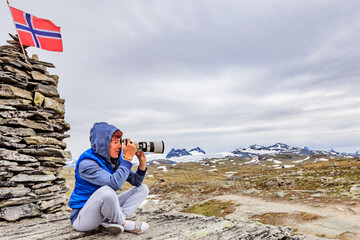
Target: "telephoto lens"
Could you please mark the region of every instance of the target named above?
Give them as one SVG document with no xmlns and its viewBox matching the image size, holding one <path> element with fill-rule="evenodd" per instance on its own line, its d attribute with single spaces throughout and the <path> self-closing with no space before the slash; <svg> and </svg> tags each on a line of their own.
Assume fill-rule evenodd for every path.
<svg viewBox="0 0 360 240">
<path fill-rule="evenodd" d="M 139 152 L 141 151 L 146 152 L 150 152 L 157 153 L 161 154 L 164 153 L 164 143 L 163 141 L 145 142 L 140 142 L 134 141 L 135 146 L 136 145 L 138 153 Z"/>
</svg>

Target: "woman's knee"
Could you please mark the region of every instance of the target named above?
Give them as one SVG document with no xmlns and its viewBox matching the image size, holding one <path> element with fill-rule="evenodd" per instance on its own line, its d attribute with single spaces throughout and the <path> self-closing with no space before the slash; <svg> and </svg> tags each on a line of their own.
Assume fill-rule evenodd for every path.
<svg viewBox="0 0 360 240">
<path fill-rule="evenodd" d="M 111 188 L 112 187 L 107 186 L 103 186 L 101 187 L 96 191 L 99 196 L 103 199 L 105 200 L 112 199 L 117 199 L 116 195 L 116 191 Z"/>
<path fill-rule="evenodd" d="M 142 184 L 138 187 L 139 189 L 137 190 L 139 190 L 145 194 L 148 195 L 149 193 L 149 189 L 147 185 L 143 184 Z"/>
</svg>

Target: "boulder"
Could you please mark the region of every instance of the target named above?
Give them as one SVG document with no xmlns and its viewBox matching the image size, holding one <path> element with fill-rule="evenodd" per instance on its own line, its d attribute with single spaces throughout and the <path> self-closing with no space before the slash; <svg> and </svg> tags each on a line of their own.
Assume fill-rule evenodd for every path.
<svg viewBox="0 0 360 240">
<path fill-rule="evenodd" d="M 18 206 L 11 206 L 2 208 L 0 214 L 0 218 L 2 218 L 8 221 L 13 221 L 17 220 L 21 218 L 28 217 L 39 216 L 42 214 L 41 213 L 38 206 L 32 203 L 28 203 L 30 204 L 26 204 Z"/>
</svg>

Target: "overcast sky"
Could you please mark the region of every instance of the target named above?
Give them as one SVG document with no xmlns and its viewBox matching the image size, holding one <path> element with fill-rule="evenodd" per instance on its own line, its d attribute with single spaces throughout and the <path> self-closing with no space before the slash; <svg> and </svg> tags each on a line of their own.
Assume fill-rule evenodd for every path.
<svg viewBox="0 0 360 240">
<path fill-rule="evenodd" d="M 124 132 L 124 136 L 137 140 L 164 140 L 167 152 L 174 148 L 191 148 L 199 146 L 208 153 L 228 151 L 254 144 L 269 145 L 280 142 L 293 146 L 327 150 L 333 148 L 338 151 L 354 152 L 360 149 L 360 0 L 256 0 L 252 1 L 224 0 L 186 0 L 182 1 L 154 0 L 131 1 L 115 0 L 100 1 L 86 0 L 9 0 L 12 6 L 41 18 L 49 19 L 61 28 L 64 49 L 64 53 L 54 53 L 32 47 L 28 49 L 28 55 L 37 54 L 41 60 L 53 63 L 57 67 L 49 72 L 60 76 L 58 89 L 62 98 L 66 99 L 66 120 L 71 126 L 70 137 L 66 142 L 75 159 L 89 147 L 89 132 L 94 122 L 105 121 L 118 127 Z M 8 33 L 16 33 L 6 1 L 0 1 L 0 45 L 4 45 L 9 38 Z"/>
</svg>

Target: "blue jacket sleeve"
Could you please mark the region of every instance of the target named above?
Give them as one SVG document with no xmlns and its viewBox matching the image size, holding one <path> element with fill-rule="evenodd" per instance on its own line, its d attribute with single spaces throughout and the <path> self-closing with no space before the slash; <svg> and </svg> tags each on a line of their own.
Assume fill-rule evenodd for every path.
<svg viewBox="0 0 360 240">
<path fill-rule="evenodd" d="M 123 185 L 128 178 L 131 171 L 132 163 L 128 161 L 122 161 L 120 165 L 114 173 L 112 174 L 108 172 L 100 166 L 94 161 L 89 159 L 89 160 L 86 159 L 81 162 L 78 167 L 78 171 L 81 178 L 93 184 L 100 186 L 104 186 L 106 185 L 111 187 L 115 190 L 120 190 Z"/>
<path fill-rule="evenodd" d="M 137 187 L 141 185 L 145 176 L 147 169 L 147 167 L 144 171 L 139 169 L 135 172 L 134 171 L 130 171 L 129 175 L 127 179 L 128 182 L 132 185 Z"/>
</svg>

